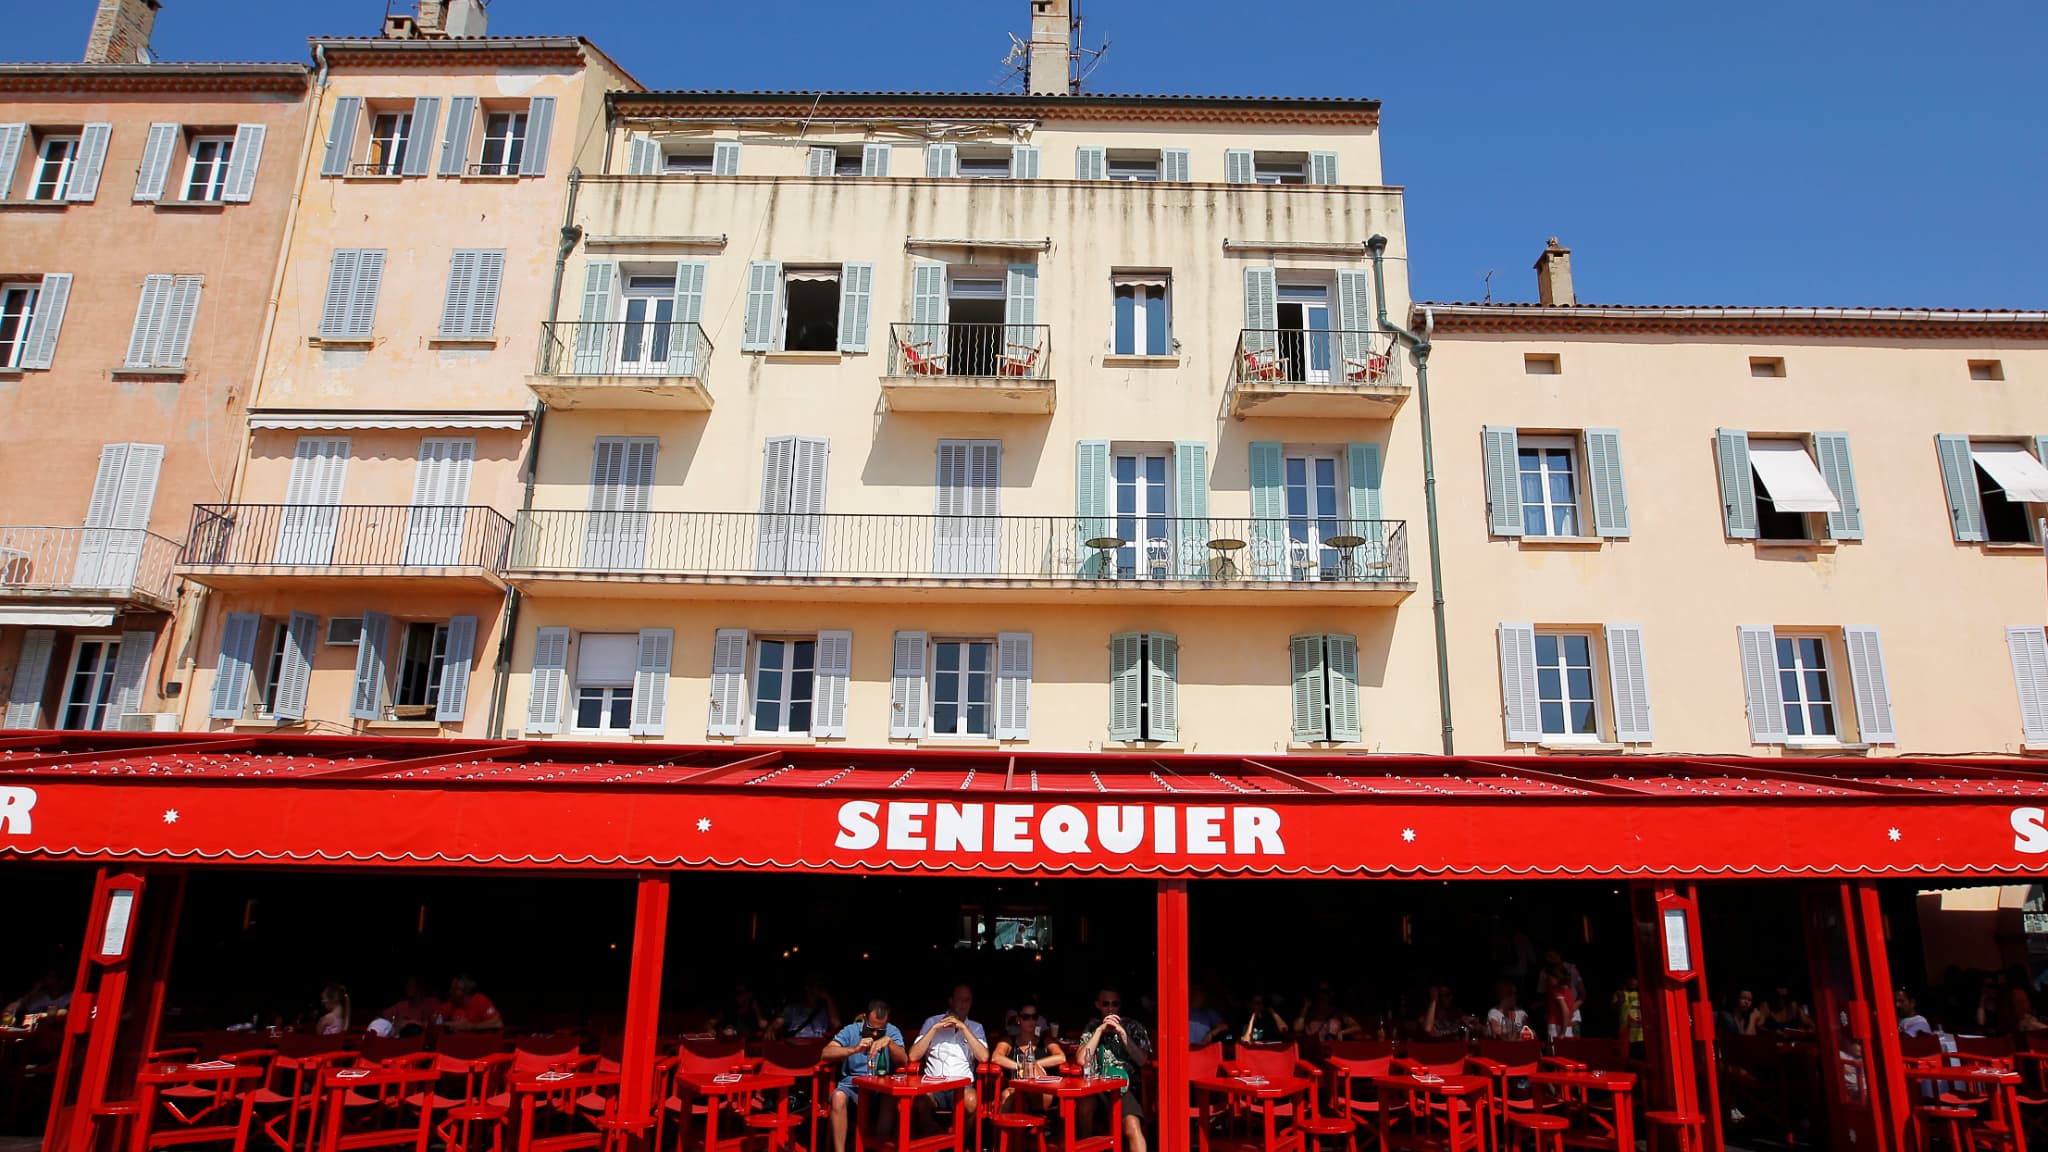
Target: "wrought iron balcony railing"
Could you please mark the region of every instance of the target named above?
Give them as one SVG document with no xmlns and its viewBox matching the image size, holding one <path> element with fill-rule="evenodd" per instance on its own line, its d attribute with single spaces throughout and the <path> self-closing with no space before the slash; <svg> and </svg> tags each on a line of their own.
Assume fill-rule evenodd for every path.
<svg viewBox="0 0 2048 1152">
<path fill-rule="evenodd" d="M 1024 581 L 1303 582 L 1358 583 L 1407 581 L 1409 568 L 1405 522 L 1335 518 L 1258 519 L 1131 516 L 1076 517 L 946 516 L 534 510 L 520 513 L 509 566 L 514 572 L 635 573 L 731 577 L 1005 580 Z"/>
<path fill-rule="evenodd" d="M 1048 325 L 984 323 L 891 323 L 888 376 L 905 378 L 966 377 L 1029 380 L 1050 379 L 1050 334 Z"/>
<path fill-rule="evenodd" d="M 220 567 L 362 569 L 472 567 L 496 572 L 502 568 L 511 534 L 511 522 L 492 508 L 471 506 L 262 504 L 194 505 L 190 530 L 177 564 L 187 568 Z"/>
<path fill-rule="evenodd" d="M 1369 386 L 1396 387 L 1402 385 L 1400 362 L 1392 335 L 1387 332 L 1321 329 L 1243 329 L 1233 359 L 1232 382 L 1242 384 L 1353 387 Z"/>
<path fill-rule="evenodd" d="M 0 594 L 11 592 L 136 597 L 167 603 L 172 599 L 178 543 L 145 530 L 42 526 L 0 526 Z"/>
<path fill-rule="evenodd" d="M 650 321 L 579 322 L 544 322 L 539 374 L 545 376 L 618 376 L 692 378 L 706 383 L 713 347 L 699 323 Z"/>
</svg>

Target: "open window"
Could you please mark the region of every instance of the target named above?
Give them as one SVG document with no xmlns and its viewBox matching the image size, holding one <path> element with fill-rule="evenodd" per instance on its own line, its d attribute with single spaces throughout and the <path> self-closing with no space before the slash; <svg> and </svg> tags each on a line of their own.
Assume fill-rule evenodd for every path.
<svg viewBox="0 0 2048 1152">
<path fill-rule="evenodd" d="M 0 369 L 23 368 L 40 288 L 38 281 L 0 282 Z"/>
<path fill-rule="evenodd" d="M 393 176 L 402 175 L 407 156 L 412 146 L 414 112 L 412 103 L 377 103 L 371 103 L 366 112 L 367 129 L 365 149 L 361 157 L 351 165 L 350 175 Z"/>
<path fill-rule="evenodd" d="M 478 110 L 481 131 L 478 157 L 472 172 L 478 175 L 516 175 L 520 173 L 527 149 L 531 109 L 524 101 L 501 106 L 486 101 Z"/>
<path fill-rule="evenodd" d="M 1154 182 L 1161 179 L 1162 152 L 1157 149 L 1111 149 L 1106 152 L 1105 174 L 1110 181 L 1143 182 Z"/>
<path fill-rule="evenodd" d="M 839 333 L 842 269 L 839 265 L 785 266 L 783 270 L 781 348 L 786 351 L 834 352 L 840 348 Z"/>
<path fill-rule="evenodd" d="M 580 732 L 629 732 L 631 728 L 634 679 L 638 661 L 638 633 L 588 633 L 578 634 L 574 691 L 574 728 Z"/>
<path fill-rule="evenodd" d="M 1256 151 L 1253 158 L 1254 182 L 1261 184 L 1304 184 L 1308 182 L 1308 154 L 1303 152 Z"/>
<path fill-rule="evenodd" d="M 27 199 L 40 201 L 62 201 L 69 198 L 77 171 L 82 145 L 82 136 L 74 131 L 60 129 L 34 132 L 34 152 L 30 160 L 26 184 Z"/>
<path fill-rule="evenodd" d="M 1789 541 L 1813 540 L 1820 537 L 1813 515 L 1840 511 L 1841 506 L 1818 469 L 1803 440 L 1751 438 L 1749 448 L 1755 488 L 1755 506 L 1759 539 Z"/>
<path fill-rule="evenodd" d="M 2022 444 L 2014 443 L 1972 441 L 1970 452 L 1987 541 L 1995 543 L 2037 543 L 2037 522 L 2048 502 L 2048 469 Z"/>
<path fill-rule="evenodd" d="M 1716 431 L 1716 447 L 1728 537 L 1785 542 L 1861 539 L 1863 531 L 1848 437 L 1839 432 L 1820 432 L 1807 435 L 1755 434 L 1722 428 Z"/>
<path fill-rule="evenodd" d="M 1007 179 L 1013 176 L 1013 153 L 1009 146 L 960 145 L 957 150 L 957 175 L 964 178 Z"/>
<path fill-rule="evenodd" d="M 1169 272 L 1132 271 L 1112 273 L 1112 294 L 1113 316 L 1112 348 L 1115 355 L 1167 356 L 1174 348 L 1170 332 L 1171 311 L 1170 300 L 1171 276 Z"/>
<path fill-rule="evenodd" d="M 227 180 L 235 142 L 233 135 L 202 134 L 189 137 L 187 151 L 179 193 L 183 201 L 212 202 L 224 200 L 227 190 Z"/>
<path fill-rule="evenodd" d="M 403 621 L 393 694 L 393 713 L 399 719 L 430 719 L 437 709 L 448 649 L 449 627 L 445 622 L 423 621 Z"/>
</svg>

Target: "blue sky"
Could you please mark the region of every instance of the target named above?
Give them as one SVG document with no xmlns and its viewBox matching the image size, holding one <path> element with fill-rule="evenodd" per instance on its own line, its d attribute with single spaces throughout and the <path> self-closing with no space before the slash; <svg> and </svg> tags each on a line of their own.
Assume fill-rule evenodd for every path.
<svg viewBox="0 0 2048 1152">
<path fill-rule="evenodd" d="M 1382 100 L 1386 178 L 1406 186 L 1414 282 L 1418 298 L 1480 299 L 1490 269 L 1496 300 L 1533 299 L 1531 263 L 1550 234 L 1573 247 L 1579 295 L 1584 302 L 2048 308 L 2048 102 L 2038 56 L 2048 37 L 2048 5 L 2036 0 L 1981 0 L 1961 6 L 1916 0 L 1523 0 L 1080 0 L 1091 34 L 1114 44 L 1090 86 L 1100 91 L 1371 96 Z M 490 28 L 500 34 L 575 33 L 592 38 L 651 87 L 987 89 L 998 83 L 1009 31 L 1024 31 L 1026 0 L 790 0 L 708 4 L 702 0 L 494 0 Z M 373 34 L 385 0 L 166 0 L 154 45 L 169 60 L 303 60 L 306 34 Z M 0 60 L 76 60 L 85 40 L 94 0 L 12 0 Z"/>
</svg>

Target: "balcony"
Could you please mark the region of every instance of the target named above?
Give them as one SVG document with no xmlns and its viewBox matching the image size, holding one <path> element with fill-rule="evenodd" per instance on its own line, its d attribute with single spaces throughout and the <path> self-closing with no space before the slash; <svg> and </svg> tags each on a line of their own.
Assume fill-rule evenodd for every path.
<svg viewBox="0 0 2048 1152">
<path fill-rule="evenodd" d="M 499 590 L 505 586 L 501 575 L 512 523 L 492 508 L 471 506 L 237 504 L 194 506 L 190 530 L 177 562 L 177 574 L 217 590 L 277 587 L 282 582 L 340 579 L 354 588 L 373 586 L 392 591 L 416 589 L 427 579 L 451 580 Z"/>
<path fill-rule="evenodd" d="M 842 515 L 785 515 L 707 512 L 596 512 L 540 510 L 521 513 L 506 577 L 523 587 L 550 586 L 559 594 L 635 597 L 797 600 L 818 597 L 825 588 L 838 600 L 894 601 L 916 588 L 924 599 L 1119 602 L 1150 598 L 1189 603 L 1305 603 L 1396 604 L 1412 593 L 1404 521 Z"/>
<path fill-rule="evenodd" d="M 707 377 L 714 347 L 699 324 L 684 322 L 544 322 L 538 370 L 529 380 L 530 389 L 552 409 L 648 409 L 672 411 L 709 411 L 713 404 Z"/>
<path fill-rule="evenodd" d="M 113 608 L 130 604 L 169 612 L 176 603 L 174 563 L 179 547 L 176 542 L 143 530 L 42 526 L 0 526 L 0 603 L 38 606 L 30 611 L 47 611 L 52 623 L 111 624 Z M 84 613 L 106 619 L 59 619 L 74 606 L 100 606 Z"/>
<path fill-rule="evenodd" d="M 890 325 L 888 359 L 881 387 L 890 410 L 906 412 L 949 412 L 1048 415 L 1054 411 L 1056 390 L 1052 375 L 1049 326 L 990 323 L 911 323 Z"/>
<path fill-rule="evenodd" d="M 1393 336 L 1387 332 L 1313 329 L 1246 329 L 1241 331 L 1233 359 L 1228 390 L 1230 413 L 1239 420 L 1247 416 L 1324 419 L 1388 419 L 1398 411 L 1410 391 L 1403 382 L 1401 358 Z"/>
</svg>

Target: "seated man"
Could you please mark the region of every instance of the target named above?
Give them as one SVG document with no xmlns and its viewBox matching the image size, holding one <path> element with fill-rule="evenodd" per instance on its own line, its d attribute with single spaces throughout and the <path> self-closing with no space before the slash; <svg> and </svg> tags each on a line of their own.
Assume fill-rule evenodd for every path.
<svg viewBox="0 0 2048 1152">
<path fill-rule="evenodd" d="M 1114 987 L 1101 988 L 1095 1002 L 1097 1018 L 1091 1021 L 1083 1035 L 1079 1063 L 1100 1077 L 1125 1081 L 1122 1093 L 1125 1152 L 1148 1152 L 1142 1125 L 1145 1115 L 1136 1082 L 1153 1055 L 1149 1035 L 1140 1022 L 1120 1016 L 1121 995 Z M 1088 1097 L 1091 1135 L 1097 1117 L 1107 1111 L 1100 1096 Z"/>
<path fill-rule="evenodd" d="M 444 1009 L 445 1027 L 451 1031 L 460 1032 L 501 1030 L 504 1026 L 501 1016 L 490 999 L 477 991 L 477 980 L 465 974 L 456 976 L 451 982 L 449 996 Z"/>
<path fill-rule="evenodd" d="M 910 1062 L 921 1061 L 924 1076 L 967 1080 L 965 1087 L 917 1097 L 913 1107 L 924 1128 L 936 1127 L 936 1112 L 956 1106 L 962 1110 L 960 1117 L 963 1129 L 974 1124 L 979 1106 L 974 1074 L 978 1065 L 988 1061 L 990 1053 L 983 1026 L 967 1018 L 973 1005 L 971 987 L 961 983 L 952 989 L 947 1012 L 927 1018 L 909 1051 Z"/>
<path fill-rule="evenodd" d="M 834 1152 L 845 1152 L 850 1110 L 857 1107 L 855 1077 L 887 1074 L 890 1070 L 909 1064 L 901 1033 L 889 1020 L 890 1008 L 884 1000 L 870 1001 L 865 1014 L 839 1031 L 821 1052 L 824 1061 L 841 1061 L 840 1073 L 831 1099 L 831 1127 Z M 877 1109 L 877 1129 L 883 1129 L 893 1115 L 893 1109 Z"/>
</svg>

